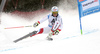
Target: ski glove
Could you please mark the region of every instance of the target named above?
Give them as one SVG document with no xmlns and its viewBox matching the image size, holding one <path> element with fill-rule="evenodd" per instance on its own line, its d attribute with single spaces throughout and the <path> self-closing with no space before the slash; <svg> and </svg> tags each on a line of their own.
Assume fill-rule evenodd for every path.
<svg viewBox="0 0 100 54">
<path fill-rule="evenodd" d="M 59 30 L 57 30 L 53 32 L 55 33 L 53 34 L 58 35 L 59 34 Z"/>
<path fill-rule="evenodd" d="M 40 24 L 37 22 L 35 22 L 33 26 L 34 27 L 36 27 Z"/>
</svg>

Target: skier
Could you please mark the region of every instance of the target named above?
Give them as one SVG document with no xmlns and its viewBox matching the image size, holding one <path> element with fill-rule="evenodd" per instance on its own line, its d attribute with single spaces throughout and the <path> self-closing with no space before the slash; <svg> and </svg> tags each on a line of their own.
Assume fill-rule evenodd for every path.
<svg viewBox="0 0 100 54">
<path fill-rule="evenodd" d="M 52 13 L 48 15 L 46 16 L 48 17 L 41 19 L 43 20 L 39 20 L 39 21 L 34 23 L 33 26 L 34 27 L 36 27 L 43 22 L 47 20 L 49 21 L 49 23 L 47 27 L 42 28 L 38 31 L 33 31 L 34 35 L 30 36 L 31 37 L 36 35 L 37 34 L 41 34 L 45 33 L 43 34 L 48 33 L 50 34 L 47 36 L 48 41 L 49 40 L 53 40 L 51 37 L 54 35 L 58 35 L 61 30 L 63 25 L 61 16 L 58 14 L 58 7 L 54 6 L 54 8 L 53 6 L 51 10 L 52 12 Z"/>
<path fill-rule="evenodd" d="M 33 24 L 33 27 L 37 27 L 38 25 L 47 20 L 48 20 L 49 23 L 47 27 L 41 28 L 37 31 L 34 31 L 18 39 L 14 41 L 15 43 L 30 36 L 30 37 L 34 36 L 38 34 L 48 34 L 46 33 L 50 34 L 47 36 L 47 40 L 53 40 L 52 36 L 54 35 L 58 35 L 61 30 L 63 26 L 62 19 L 60 15 L 58 13 L 58 7 L 54 6 L 55 7 L 52 7 L 51 11 L 53 12 L 51 14 L 47 15 L 47 17 L 42 19 L 38 21 Z"/>
</svg>

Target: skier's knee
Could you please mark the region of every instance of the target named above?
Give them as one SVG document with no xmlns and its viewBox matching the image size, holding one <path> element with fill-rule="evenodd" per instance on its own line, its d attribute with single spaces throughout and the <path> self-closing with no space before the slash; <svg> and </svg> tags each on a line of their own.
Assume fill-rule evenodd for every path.
<svg viewBox="0 0 100 54">
<path fill-rule="evenodd" d="M 43 28 L 41 28 L 38 33 L 39 34 L 43 33 Z"/>
</svg>

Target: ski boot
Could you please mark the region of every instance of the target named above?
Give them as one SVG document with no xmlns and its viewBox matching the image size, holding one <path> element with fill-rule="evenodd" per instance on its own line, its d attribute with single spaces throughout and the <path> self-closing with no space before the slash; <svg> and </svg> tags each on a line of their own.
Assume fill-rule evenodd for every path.
<svg viewBox="0 0 100 54">
<path fill-rule="evenodd" d="M 31 37 L 37 34 L 38 31 L 34 31 L 30 33 L 30 37 Z"/>
<path fill-rule="evenodd" d="M 54 39 L 52 38 L 51 38 L 53 34 L 54 33 L 50 33 L 47 37 L 47 40 L 52 41 Z"/>
</svg>

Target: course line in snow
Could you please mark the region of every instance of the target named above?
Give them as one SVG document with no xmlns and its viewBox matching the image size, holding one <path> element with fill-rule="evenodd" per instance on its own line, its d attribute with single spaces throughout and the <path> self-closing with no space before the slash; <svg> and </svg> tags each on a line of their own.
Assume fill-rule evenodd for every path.
<svg viewBox="0 0 100 54">
<path fill-rule="evenodd" d="M 18 47 L 16 48 L 12 48 L 0 50 L 0 52 L 2 52 L 14 50 L 24 48 L 22 47 Z M 99 29 L 94 29 L 94 30 L 84 33 L 83 35 L 86 35 L 92 33 L 99 31 Z M 74 38 L 82 35 L 75 35 L 76 36 L 67 37 L 62 39 L 62 40 Z"/>
<path fill-rule="evenodd" d="M 89 31 L 83 34 L 84 35 L 90 34 L 96 32 L 100 30 L 98 29 L 94 29 L 91 31 Z M 74 38 L 79 36 L 83 36 L 81 35 L 74 35 L 76 36 L 67 37 L 62 40 Z"/>
</svg>

